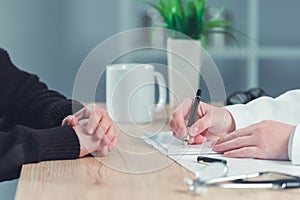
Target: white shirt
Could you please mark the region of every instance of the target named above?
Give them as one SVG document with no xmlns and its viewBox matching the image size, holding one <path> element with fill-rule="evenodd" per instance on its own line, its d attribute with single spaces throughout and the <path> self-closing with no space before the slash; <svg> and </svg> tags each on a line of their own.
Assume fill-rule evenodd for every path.
<svg viewBox="0 0 300 200">
<path fill-rule="evenodd" d="M 261 121 L 264 120 L 271 120 L 280 122 L 296 126 L 290 136 L 288 150 L 289 157 L 293 164 L 300 164 L 300 89 L 289 91 L 276 98 L 266 97 L 261 97 L 254 100 L 245 105 L 243 104 L 234 105 L 225 107 L 232 115 L 235 121 L 236 129 L 242 128 Z"/>
</svg>

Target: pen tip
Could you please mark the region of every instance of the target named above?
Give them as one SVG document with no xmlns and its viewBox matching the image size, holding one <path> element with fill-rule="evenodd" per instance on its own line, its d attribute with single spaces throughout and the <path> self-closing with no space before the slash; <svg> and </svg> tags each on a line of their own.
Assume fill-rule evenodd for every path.
<svg viewBox="0 0 300 200">
<path fill-rule="evenodd" d="M 188 139 L 184 139 L 183 144 L 185 148 L 188 147 L 189 143 L 189 140 Z"/>
</svg>

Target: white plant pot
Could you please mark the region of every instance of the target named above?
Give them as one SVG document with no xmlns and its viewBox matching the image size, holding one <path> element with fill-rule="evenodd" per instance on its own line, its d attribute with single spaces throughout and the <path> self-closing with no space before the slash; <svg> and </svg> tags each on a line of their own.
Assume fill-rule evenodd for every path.
<svg viewBox="0 0 300 200">
<path fill-rule="evenodd" d="M 167 42 L 168 60 L 169 92 L 169 99 L 170 107 L 174 108 L 182 102 L 186 98 L 194 98 L 196 90 L 200 85 L 201 54 L 202 49 L 201 40 L 183 39 L 174 39 L 168 38 Z"/>
</svg>

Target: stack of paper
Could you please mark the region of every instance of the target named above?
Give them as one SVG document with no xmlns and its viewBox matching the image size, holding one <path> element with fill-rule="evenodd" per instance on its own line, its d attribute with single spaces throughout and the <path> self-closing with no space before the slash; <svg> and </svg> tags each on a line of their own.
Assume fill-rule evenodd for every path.
<svg viewBox="0 0 300 200">
<path fill-rule="evenodd" d="M 186 147 L 185 148 L 182 142 L 182 141 L 176 138 L 172 135 L 172 132 L 162 132 L 158 133 L 147 133 L 143 136 L 143 140 L 150 145 L 161 152 L 162 153 L 168 156 L 175 155 L 188 155 L 217 154 L 211 148 L 211 144 L 210 142 L 206 142 L 200 145 L 190 145 Z"/>
</svg>

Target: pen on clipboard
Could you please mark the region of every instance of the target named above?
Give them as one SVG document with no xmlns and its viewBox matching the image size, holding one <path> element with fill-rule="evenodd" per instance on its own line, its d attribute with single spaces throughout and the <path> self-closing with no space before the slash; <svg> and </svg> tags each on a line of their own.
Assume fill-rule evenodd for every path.
<svg viewBox="0 0 300 200">
<path fill-rule="evenodd" d="M 197 158 L 197 162 L 200 164 L 210 164 L 214 162 L 217 162 L 222 163 L 226 165 L 227 163 L 227 161 L 222 159 L 213 158 L 201 156 L 198 156 Z"/>
<path fill-rule="evenodd" d="M 202 91 L 201 89 L 197 89 L 196 95 L 193 101 L 192 109 L 191 110 L 190 115 L 187 126 L 188 131 L 186 136 L 184 138 L 183 143 L 186 148 L 189 144 L 190 134 L 189 128 L 194 124 L 198 108 L 201 98 Z"/>
</svg>

